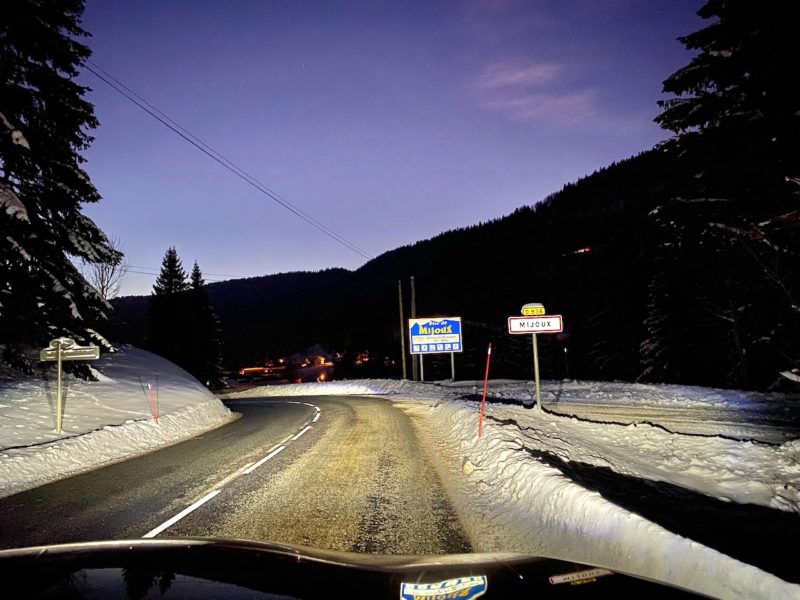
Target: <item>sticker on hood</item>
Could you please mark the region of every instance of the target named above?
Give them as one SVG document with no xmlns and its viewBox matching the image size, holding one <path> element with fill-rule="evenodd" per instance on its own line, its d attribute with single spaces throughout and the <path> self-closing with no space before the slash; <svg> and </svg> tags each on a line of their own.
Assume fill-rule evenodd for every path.
<svg viewBox="0 0 800 600">
<path fill-rule="evenodd" d="M 549 578 L 549 582 L 553 585 L 568 583 L 575 585 L 576 584 L 594 582 L 598 576 L 599 577 L 613 574 L 613 572 L 606 569 L 597 568 L 565 574 L 553 576 Z"/>
<path fill-rule="evenodd" d="M 432 583 L 408 583 L 404 582 L 401 584 L 400 595 L 401 600 L 438 600 L 461 599 L 469 600 L 485 595 L 488 585 L 487 576 L 469 576 Z"/>
</svg>

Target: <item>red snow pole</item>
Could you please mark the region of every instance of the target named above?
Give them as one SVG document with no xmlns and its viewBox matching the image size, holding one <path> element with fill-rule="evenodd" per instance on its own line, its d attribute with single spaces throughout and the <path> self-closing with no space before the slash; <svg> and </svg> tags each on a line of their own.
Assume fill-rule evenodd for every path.
<svg viewBox="0 0 800 600">
<path fill-rule="evenodd" d="M 154 395 L 153 389 L 149 380 L 148 380 L 146 386 L 141 377 L 139 377 L 140 385 L 145 395 L 149 402 L 151 410 L 155 423 L 158 424 L 158 408 L 157 387 Z M 157 384 L 157 378 L 156 380 L 156 386 Z"/>
<path fill-rule="evenodd" d="M 478 427 L 478 437 L 481 437 L 482 433 L 482 427 L 484 412 L 487 390 L 489 369 L 491 354 L 491 343 L 489 343 L 487 354 L 486 368 L 485 373 L 483 394 L 480 411 L 480 417 Z"/>
</svg>

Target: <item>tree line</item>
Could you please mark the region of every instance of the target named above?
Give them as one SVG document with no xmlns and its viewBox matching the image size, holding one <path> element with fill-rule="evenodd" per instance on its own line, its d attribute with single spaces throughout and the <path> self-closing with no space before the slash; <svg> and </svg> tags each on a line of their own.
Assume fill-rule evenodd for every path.
<svg viewBox="0 0 800 600">
<path fill-rule="evenodd" d="M 201 288 L 222 324 L 226 366 L 231 368 L 296 351 L 317 342 L 352 356 L 365 350 L 387 359 L 369 365 L 374 374 L 398 376 L 400 363 L 397 283 L 416 277 L 418 316 L 453 315 L 464 319 L 466 351 L 457 357 L 457 370 L 467 378 L 479 373 L 486 342 L 494 342 L 496 375 L 528 377 L 527 340 L 507 335 L 504 322 L 526 302 L 537 301 L 564 317 L 565 332 L 542 343 L 542 361 L 552 376 L 668 382 L 773 390 L 790 384 L 781 374 L 800 369 L 800 210 L 800 97 L 794 92 L 793 75 L 800 68 L 799 3 L 709 1 L 697 12 L 707 25 L 679 40 L 695 55 L 687 65 L 666 78 L 658 121 L 672 137 L 654 148 L 570 184 L 534 206 L 524 207 L 505 217 L 387 252 L 355 271 L 336 269 L 315 273 L 293 273 L 193 286 L 169 251 L 151 299 L 125 298 L 113 301 L 114 315 L 101 296 L 71 263 L 72 257 L 100 264 L 117 264 L 122 258 L 99 229 L 81 213 L 82 203 L 99 201 L 99 195 L 80 166 L 95 116 L 74 78 L 90 51 L 77 41 L 82 1 L 53 4 L 15 0 L 0 28 L 0 337 L 3 361 L 24 370 L 32 368 L 31 350 L 57 332 L 84 340 L 102 340 L 105 331 L 118 340 L 138 342 L 185 364 L 200 364 L 176 338 L 190 340 L 189 311 L 177 307 Z M 447 360 L 430 359 L 430 376 L 448 377 Z"/>
<path fill-rule="evenodd" d="M 222 386 L 222 352 L 219 321 L 214 311 L 204 288 L 205 282 L 197 262 L 193 266 L 190 277 L 186 275 L 175 247 L 170 247 L 165 253 L 160 272 L 153 287 L 153 292 L 149 299 L 149 308 L 146 329 L 147 333 L 142 346 L 182 367 L 210 388 L 216 388 Z"/>
</svg>

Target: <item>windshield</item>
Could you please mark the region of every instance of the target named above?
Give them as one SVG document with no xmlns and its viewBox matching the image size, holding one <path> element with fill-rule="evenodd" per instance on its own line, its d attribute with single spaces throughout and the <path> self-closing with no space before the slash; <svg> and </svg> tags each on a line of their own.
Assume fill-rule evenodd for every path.
<svg viewBox="0 0 800 600">
<path fill-rule="evenodd" d="M 498 561 L 554 558 L 551 586 L 595 583 L 613 571 L 720 598 L 789 598 L 800 593 L 800 564 L 788 548 L 800 534 L 800 341 L 798 226 L 800 109 L 788 75 L 800 68 L 796 36 L 797 6 L 721 2 L 345 2 L 130 2 L 14 0 L 0 25 L 0 482 L 0 550 L 94 541 L 196 539 L 259 541 L 355 561 L 437 556 L 448 565 L 475 558 L 485 572 L 460 571 L 419 579 L 409 593 L 461 594 Z"/>
</svg>

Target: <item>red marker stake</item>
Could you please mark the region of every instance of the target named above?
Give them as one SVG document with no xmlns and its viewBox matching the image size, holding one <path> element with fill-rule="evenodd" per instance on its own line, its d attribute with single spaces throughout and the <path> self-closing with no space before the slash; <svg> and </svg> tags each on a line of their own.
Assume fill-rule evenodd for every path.
<svg viewBox="0 0 800 600">
<path fill-rule="evenodd" d="M 154 422 L 158 425 L 158 419 L 157 398 L 151 385 L 150 381 L 148 379 L 147 386 L 147 396 L 150 403 L 151 411 L 154 418 Z"/>
<path fill-rule="evenodd" d="M 487 391 L 489 368 L 490 361 L 491 355 L 491 343 L 489 343 L 487 353 L 487 357 L 485 374 L 483 394 L 480 412 L 480 416 L 478 430 L 478 436 L 481 437 L 482 433 L 482 427 L 484 412 Z"/>
</svg>

